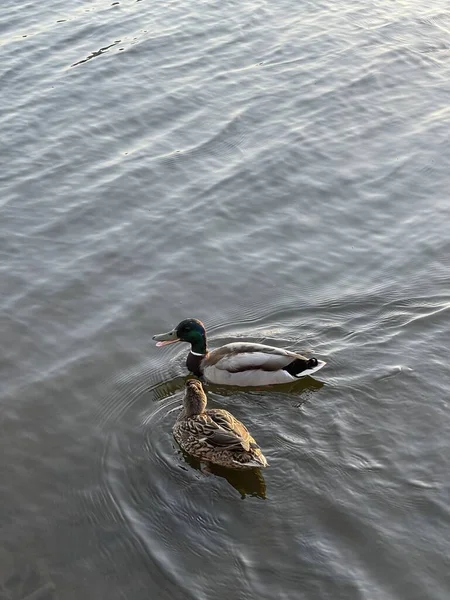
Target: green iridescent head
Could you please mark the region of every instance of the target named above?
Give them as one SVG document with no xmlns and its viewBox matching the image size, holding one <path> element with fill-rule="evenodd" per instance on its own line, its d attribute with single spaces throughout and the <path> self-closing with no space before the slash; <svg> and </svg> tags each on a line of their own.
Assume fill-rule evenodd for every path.
<svg viewBox="0 0 450 600">
<path fill-rule="evenodd" d="M 166 333 L 160 334 L 153 336 L 153 339 L 157 341 L 157 346 L 159 347 L 178 342 L 183 341 L 191 344 L 191 351 L 200 354 L 206 354 L 207 341 L 206 340 L 206 331 L 204 325 L 199 319 L 190 318 L 182 321 L 172 330 Z"/>
</svg>

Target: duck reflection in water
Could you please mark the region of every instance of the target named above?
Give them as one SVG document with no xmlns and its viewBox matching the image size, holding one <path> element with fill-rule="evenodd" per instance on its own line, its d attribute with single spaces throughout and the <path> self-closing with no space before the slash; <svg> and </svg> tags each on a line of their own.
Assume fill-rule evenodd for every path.
<svg viewBox="0 0 450 600">
<path fill-rule="evenodd" d="M 243 470 L 232 469 L 210 463 L 206 464 L 181 449 L 180 451 L 185 461 L 190 467 L 203 473 L 217 476 L 226 480 L 240 495 L 243 500 L 248 496 L 266 499 L 266 483 L 260 468 L 255 468 Z M 180 468 L 187 470 L 184 466 L 180 465 Z"/>
</svg>

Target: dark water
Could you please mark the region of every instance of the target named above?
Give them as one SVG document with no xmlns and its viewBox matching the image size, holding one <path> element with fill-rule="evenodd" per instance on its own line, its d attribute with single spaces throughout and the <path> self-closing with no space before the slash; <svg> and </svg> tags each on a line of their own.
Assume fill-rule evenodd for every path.
<svg viewBox="0 0 450 600">
<path fill-rule="evenodd" d="M 450 233 L 450 16 L 447 2 L 278 2 L 82 1 L 20 2 L 5 0 L 0 7 L 0 192 L 1 321 L 0 380 L 0 599 L 255 599 L 449 599 L 450 589 L 449 467 Z M 208 325 L 212 346 L 243 337 L 314 353 L 329 363 L 317 378 L 265 391 L 207 387 L 211 405 L 227 407 L 248 425 L 271 464 L 262 474 L 203 473 L 177 450 L 170 432 L 183 389 L 185 346 L 156 349 L 150 337 L 193 315 Z"/>
</svg>

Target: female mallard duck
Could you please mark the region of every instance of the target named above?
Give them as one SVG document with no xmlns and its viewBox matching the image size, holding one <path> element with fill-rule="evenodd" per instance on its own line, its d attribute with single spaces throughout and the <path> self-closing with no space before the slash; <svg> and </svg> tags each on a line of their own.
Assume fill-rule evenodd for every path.
<svg viewBox="0 0 450 600">
<path fill-rule="evenodd" d="M 208 352 L 205 326 L 200 320 L 190 318 L 182 321 L 177 327 L 170 332 L 153 336 L 159 346 L 184 341 L 191 344 L 191 349 L 187 358 L 186 365 L 189 371 L 197 376 L 202 376 L 211 383 L 241 386 L 256 386 L 289 383 L 301 377 L 313 374 L 323 367 L 326 363 L 316 358 L 308 359 L 301 355 L 284 349 L 262 344 L 243 342 L 230 343 Z"/>
<path fill-rule="evenodd" d="M 268 463 L 254 439 L 243 424 L 227 411 L 222 409 L 206 409 L 207 399 L 200 380 L 187 380 L 182 412 L 177 419 L 173 428 L 173 435 L 182 449 L 196 458 L 229 468 L 240 469 L 259 467 L 266 467 Z"/>
</svg>

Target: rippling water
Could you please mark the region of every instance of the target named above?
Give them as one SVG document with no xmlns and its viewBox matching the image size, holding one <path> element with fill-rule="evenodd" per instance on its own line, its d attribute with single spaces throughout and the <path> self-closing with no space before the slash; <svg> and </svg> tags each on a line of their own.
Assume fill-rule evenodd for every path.
<svg viewBox="0 0 450 600">
<path fill-rule="evenodd" d="M 449 351 L 450 17 L 447 3 L 391 2 L 238 2 L 60 1 L 25 3 L 5 0 L 0 9 L 0 150 L 1 364 L 0 395 L 0 599 L 156 598 L 165 599 L 448 599 L 450 590 L 448 355 Z M 329 364 L 316 378 L 267 390 L 208 387 L 210 405 L 226 407 L 248 425 L 271 464 L 264 472 L 232 473 L 218 468 L 208 475 L 178 449 L 170 433 L 184 388 L 186 346 L 155 349 L 151 337 L 191 315 L 206 322 L 212 346 L 242 338 L 313 352 Z"/>
</svg>

